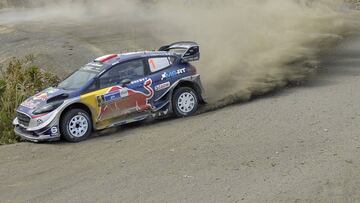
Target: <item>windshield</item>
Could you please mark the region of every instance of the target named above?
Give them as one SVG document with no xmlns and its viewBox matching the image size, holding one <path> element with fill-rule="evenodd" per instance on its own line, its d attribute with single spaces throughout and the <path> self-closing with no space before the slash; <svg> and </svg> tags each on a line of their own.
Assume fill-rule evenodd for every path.
<svg viewBox="0 0 360 203">
<path fill-rule="evenodd" d="M 78 89 L 82 87 L 97 75 L 98 73 L 93 71 L 79 70 L 78 70 L 63 81 L 58 85 L 59 88 L 66 89 Z"/>
</svg>

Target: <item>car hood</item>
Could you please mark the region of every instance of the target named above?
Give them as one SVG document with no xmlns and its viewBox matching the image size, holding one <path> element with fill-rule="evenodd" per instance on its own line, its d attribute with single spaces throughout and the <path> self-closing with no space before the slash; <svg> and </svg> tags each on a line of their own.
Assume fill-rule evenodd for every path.
<svg viewBox="0 0 360 203">
<path fill-rule="evenodd" d="M 24 101 L 18 108 L 17 110 L 21 112 L 25 113 L 31 116 L 33 111 L 38 108 L 51 102 L 62 100 L 66 99 L 70 97 L 71 91 L 66 90 L 57 88 L 50 87 L 38 93 Z"/>
</svg>

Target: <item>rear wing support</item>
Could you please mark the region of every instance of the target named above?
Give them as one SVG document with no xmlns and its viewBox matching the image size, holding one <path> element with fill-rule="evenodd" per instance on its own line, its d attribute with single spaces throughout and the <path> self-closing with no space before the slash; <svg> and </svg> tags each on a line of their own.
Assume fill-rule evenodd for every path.
<svg viewBox="0 0 360 203">
<path fill-rule="evenodd" d="M 200 60 L 200 51 L 199 46 L 197 43 L 189 41 L 181 41 L 183 42 L 178 42 L 168 45 L 164 46 L 159 49 L 159 51 L 164 51 L 173 53 L 177 55 L 181 58 L 183 62 L 197 61 Z"/>
</svg>

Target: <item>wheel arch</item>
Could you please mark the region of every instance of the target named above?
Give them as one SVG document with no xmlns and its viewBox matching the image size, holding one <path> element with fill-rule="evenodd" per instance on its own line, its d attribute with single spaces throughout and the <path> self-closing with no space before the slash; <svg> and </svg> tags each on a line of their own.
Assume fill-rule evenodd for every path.
<svg viewBox="0 0 360 203">
<path fill-rule="evenodd" d="M 195 90 L 197 94 L 199 101 L 202 104 L 206 103 L 205 102 L 204 98 L 202 96 L 202 90 L 200 86 L 195 82 L 187 80 L 182 80 L 184 81 L 181 81 L 172 89 L 171 94 L 171 98 L 173 94 L 176 90 L 177 89 L 181 87 L 189 87 Z"/>
<path fill-rule="evenodd" d="M 92 128 L 94 128 L 94 123 L 93 119 L 92 112 L 88 106 L 84 104 L 79 102 L 77 102 L 70 104 L 70 105 L 63 109 L 63 111 L 61 113 L 60 118 L 60 122 L 62 122 L 63 117 L 65 113 L 73 109 L 81 109 L 87 112 L 89 115 L 92 121 Z"/>
</svg>

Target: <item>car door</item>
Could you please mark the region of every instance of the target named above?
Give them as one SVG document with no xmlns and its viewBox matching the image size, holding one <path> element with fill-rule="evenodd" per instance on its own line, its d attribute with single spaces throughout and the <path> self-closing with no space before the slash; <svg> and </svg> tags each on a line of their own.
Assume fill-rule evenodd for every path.
<svg viewBox="0 0 360 203">
<path fill-rule="evenodd" d="M 131 118 L 140 112 L 143 112 L 151 108 L 151 106 L 148 101 L 153 97 L 152 81 L 146 78 L 144 59 L 137 59 L 116 65 L 108 71 L 101 75 L 98 80 L 99 88 L 105 90 L 102 94 L 97 96 L 98 107 L 100 107 L 97 119 L 99 122 L 108 121 L 117 121 Z"/>
</svg>

